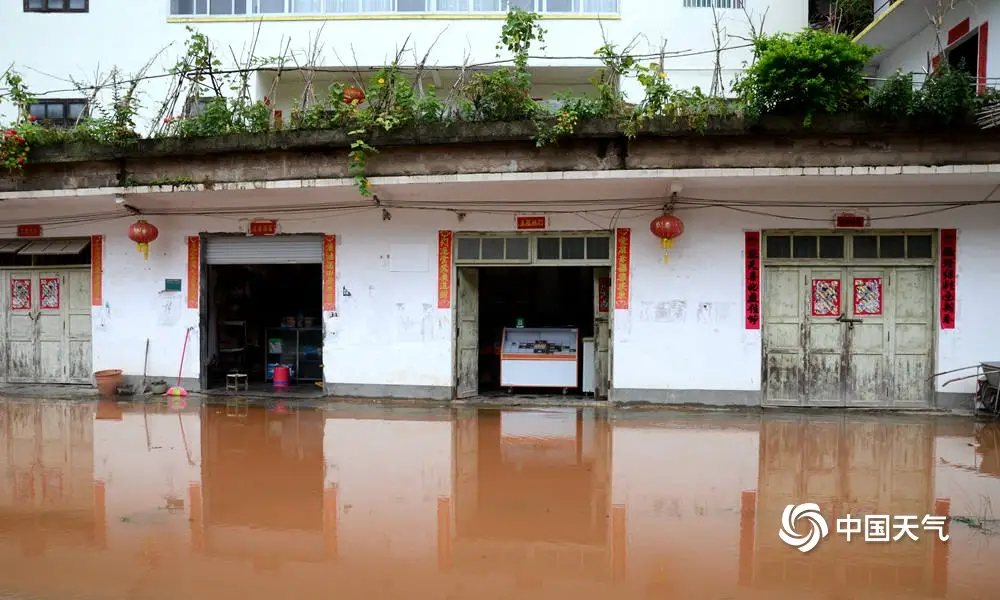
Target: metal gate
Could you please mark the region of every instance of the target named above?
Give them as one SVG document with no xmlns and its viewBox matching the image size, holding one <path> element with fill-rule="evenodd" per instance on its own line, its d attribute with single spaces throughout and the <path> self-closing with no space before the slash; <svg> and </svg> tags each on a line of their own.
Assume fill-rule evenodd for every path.
<svg viewBox="0 0 1000 600">
<path fill-rule="evenodd" d="M 205 235 L 204 244 L 205 263 L 210 265 L 267 264 L 321 264 L 323 260 L 323 235 L 304 235 L 249 236 L 231 235 Z"/>
</svg>

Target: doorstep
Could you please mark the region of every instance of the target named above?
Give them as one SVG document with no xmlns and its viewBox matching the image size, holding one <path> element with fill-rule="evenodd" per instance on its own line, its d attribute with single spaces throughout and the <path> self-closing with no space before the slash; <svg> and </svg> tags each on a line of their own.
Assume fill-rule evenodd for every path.
<svg viewBox="0 0 1000 600">
<path fill-rule="evenodd" d="M 0 386 L 0 398 L 9 399 L 44 399 L 63 400 L 86 399 L 95 399 L 100 396 L 96 387 L 89 385 L 52 384 L 5 384 Z"/>
</svg>

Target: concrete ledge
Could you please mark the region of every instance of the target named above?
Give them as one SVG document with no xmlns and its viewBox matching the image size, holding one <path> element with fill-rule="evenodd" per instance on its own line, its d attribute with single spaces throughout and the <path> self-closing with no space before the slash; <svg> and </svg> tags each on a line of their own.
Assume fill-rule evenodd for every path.
<svg viewBox="0 0 1000 600">
<path fill-rule="evenodd" d="M 973 393 L 965 393 L 943 392 L 938 391 L 935 395 L 935 406 L 939 409 L 965 414 L 971 414 L 974 412 Z"/>
<path fill-rule="evenodd" d="M 760 407 L 761 403 L 761 393 L 756 390 L 747 391 L 731 390 L 688 390 L 613 388 L 611 392 L 611 400 L 616 403 L 626 405 L 660 405 L 716 407 L 737 408 Z"/>
<path fill-rule="evenodd" d="M 375 384 L 353 384 L 326 382 L 327 396 L 343 397 L 347 399 L 358 398 L 385 399 L 418 400 L 450 401 L 453 396 L 451 387 L 441 386 L 422 386 Z"/>
<path fill-rule="evenodd" d="M 121 385 L 132 385 L 136 395 L 141 395 L 143 391 L 139 388 L 144 378 L 140 375 L 122 375 Z M 197 393 L 201 391 L 201 386 L 198 378 L 181 378 L 181 386 L 187 391 L 193 393 Z M 170 388 L 177 385 L 177 377 L 152 376 L 146 375 L 147 386 L 151 381 L 161 380 L 165 381 Z"/>
<path fill-rule="evenodd" d="M 655 169 L 702 169 L 986 164 L 1000 162 L 1000 151 L 993 135 L 978 129 L 958 126 L 945 130 L 904 122 L 886 126 L 855 115 L 836 115 L 819 118 L 806 130 L 800 118 L 769 118 L 751 127 L 739 117 L 711 119 L 704 129 L 694 130 L 683 122 L 651 122 L 633 139 L 626 138 L 615 119 L 580 122 L 574 134 L 541 149 L 532 141 L 537 129 L 533 122 L 497 123 L 448 122 L 371 135 L 365 139 L 380 151 L 367 162 L 366 175 L 373 177 L 499 173 L 526 173 Z M 0 192 L 165 185 L 178 187 L 247 181 L 349 178 L 347 155 L 352 138 L 342 130 L 295 130 L 255 135 L 239 135 L 210 138 L 164 138 L 143 140 L 121 147 L 86 144 L 47 145 L 33 149 L 24 175 L 0 180 Z"/>
</svg>

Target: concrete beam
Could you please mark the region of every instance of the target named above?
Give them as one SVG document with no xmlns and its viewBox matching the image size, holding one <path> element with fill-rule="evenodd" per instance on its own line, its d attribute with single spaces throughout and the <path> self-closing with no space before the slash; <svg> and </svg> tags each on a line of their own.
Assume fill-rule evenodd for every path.
<svg viewBox="0 0 1000 600">
<path fill-rule="evenodd" d="M 1000 162 L 1000 148 L 992 134 L 963 127 L 932 131 L 906 122 L 887 129 L 848 115 L 817 119 L 809 129 L 802 128 L 801 119 L 770 119 L 751 128 L 739 119 L 710 121 L 702 130 L 694 131 L 685 124 L 652 123 L 631 139 L 625 137 L 614 120 L 597 120 L 581 124 L 573 136 L 539 149 L 532 139 L 536 130 L 533 123 L 446 123 L 373 136 L 367 140 L 380 151 L 369 160 L 366 174 L 371 177 L 392 177 L 476 174 L 617 171 L 663 169 L 726 169 L 989 164 Z M 0 192 L 144 186 L 152 184 L 197 183 L 210 190 L 213 185 L 237 182 L 349 178 L 347 151 L 352 140 L 344 131 L 285 131 L 253 136 L 247 135 L 197 139 L 153 139 L 118 148 L 81 144 L 43 147 L 34 152 L 25 174 L 0 181 Z"/>
</svg>

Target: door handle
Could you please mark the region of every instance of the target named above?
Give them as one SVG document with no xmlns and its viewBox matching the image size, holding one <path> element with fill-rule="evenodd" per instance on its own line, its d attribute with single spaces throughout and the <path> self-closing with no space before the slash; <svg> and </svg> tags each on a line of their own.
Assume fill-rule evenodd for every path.
<svg viewBox="0 0 1000 600">
<path fill-rule="evenodd" d="M 859 324 L 863 322 L 863 319 L 853 318 L 847 318 L 846 312 L 838 316 L 836 320 L 843 323 L 848 323 L 849 329 L 853 329 L 854 324 L 858 323 Z"/>
</svg>

